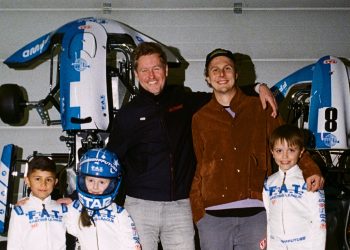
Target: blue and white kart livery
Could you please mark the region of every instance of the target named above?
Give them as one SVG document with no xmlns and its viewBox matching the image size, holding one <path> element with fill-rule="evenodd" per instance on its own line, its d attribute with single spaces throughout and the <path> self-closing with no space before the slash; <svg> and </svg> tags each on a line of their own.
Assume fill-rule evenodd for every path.
<svg viewBox="0 0 350 250">
<path fill-rule="evenodd" d="M 342 59 L 332 56 L 324 56 L 314 64 L 305 67 L 280 81 L 272 87 L 272 91 L 275 93 L 277 100 L 281 101 L 287 96 L 291 88 L 301 84 L 310 84 L 311 88 L 307 102 L 309 106 L 308 119 L 302 121 L 299 126 L 309 130 L 312 134 L 314 138 L 314 148 L 321 150 L 327 149 L 346 150 L 350 148 L 350 97 L 349 74 L 350 67 L 345 64 Z"/>
<path fill-rule="evenodd" d="M 9 205 L 13 198 L 13 186 L 14 182 L 12 180 L 17 173 L 15 167 L 14 163 L 16 159 L 16 146 L 12 144 L 4 145 L 1 157 L 0 168 L 0 233 L 3 233 L 8 226 L 10 211 Z"/>
<path fill-rule="evenodd" d="M 60 111 L 63 130 L 84 130 L 88 129 L 107 130 L 112 114 L 111 102 L 112 94 L 107 90 L 112 86 L 108 86 L 108 66 L 115 66 L 120 58 L 116 58 L 115 65 L 107 65 L 107 56 L 113 49 L 126 53 L 131 49 L 140 43 L 146 41 L 157 41 L 120 22 L 114 20 L 97 18 L 82 18 L 64 25 L 56 30 L 41 37 L 25 46 L 6 59 L 4 63 L 10 67 L 15 69 L 26 68 L 34 64 L 39 60 L 44 60 L 50 58 L 53 49 L 58 45 L 61 47 L 59 51 L 60 63 L 59 62 L 60 100 Z M 179 63 L 178 59 L 167 47 L 162 45 L 162 47 L 166 53 L 169 62 L 175 63 Z M 125 65 L 125 69 L 120 68 L 119 70 L 128 70 L 125 76 L 132 75 L 131 65 Z M 130 83 L 125 82 L 128 88 L 133 88 L 134 81 Z M 119 95 L 115 95 L 116 99 L 115 107 L 119 108 L 119 103 L 117 103 Z M 118 72 L 120 75 L 125 72 Z"/>
</svg>

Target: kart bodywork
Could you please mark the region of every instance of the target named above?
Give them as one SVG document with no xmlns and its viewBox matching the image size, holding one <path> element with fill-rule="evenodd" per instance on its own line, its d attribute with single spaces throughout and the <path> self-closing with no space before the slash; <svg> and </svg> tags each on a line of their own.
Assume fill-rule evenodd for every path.
<svg viewBox="0 0 350 250">
<path fill-rule="evenodd" d="M 322 150 L 348 150 L 350 147 L 350 120 L 349 69 L 348 62 L 336 57 L 330 56 L 324 56 L 314 64 L 305 67 L 275 84 L 271 89 L 275 94 L 276 98 L 280 103 L 291 91 L 299 86 L 299 90 L 293 93 L 293 100 L 295 105 L 292 105 L 290 111 L 299 111 L 299 117 L 295 113 L 293 117 L 284 117 L 291 122 L 296 122 L 297 118 L 300 118 L 298 122 L 299 127 L 308 129 L 312 135 L 314 145 L 310 145 L 311 148 Z"/>
<path fill-rule="evenodd" d="M 289 123 L 295 124 L 304 129 L 307 135 L 307 144 L 309 151 L 314 152 L 322 157 L 322 166 L 329 170 L 338 171 L 343 171 L 349 167 L 350 131 L 350 86 L 349 81 L 350 63 L 347 59 L 331 56 L 324 56 L 315 63 L 307 66 L 286 77 L 274 85 L 271 89 L 275 96 L 280 106 L 281 115 Z"/>
</svg>

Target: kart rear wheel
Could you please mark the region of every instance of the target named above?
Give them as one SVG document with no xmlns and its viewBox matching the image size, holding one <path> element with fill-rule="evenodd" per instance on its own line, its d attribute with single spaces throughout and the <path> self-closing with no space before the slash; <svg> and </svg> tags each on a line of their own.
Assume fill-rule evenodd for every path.
<svg viewBox="0 0 350 250">
<path fill-rule="evenodd" d="M 20 123 L 24 117 L 25 113 L 24 112 L 25 106 L 26 108 L 24 94 L 22 89 L 19 85 L 13 84 L 4 84 L 0 86 L 0 117 L 3 122 L 10 125 L 15 125 Z"/>
</svg>

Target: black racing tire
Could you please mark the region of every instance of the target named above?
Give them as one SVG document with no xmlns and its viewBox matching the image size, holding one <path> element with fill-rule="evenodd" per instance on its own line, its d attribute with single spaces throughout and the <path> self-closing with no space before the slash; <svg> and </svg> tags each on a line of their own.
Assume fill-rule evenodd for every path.
<svg viewBox="0 0 350 250">
<path fill-rule="evenodd" d="M 25 113 L 26 102 L 24 97 L 23 88 L 16 84 L 4 84 L 0 86 L 0 117 L 3 122 L 10 125 L 14 125 L 19 124 L 23 120 Z"/>
</svg>

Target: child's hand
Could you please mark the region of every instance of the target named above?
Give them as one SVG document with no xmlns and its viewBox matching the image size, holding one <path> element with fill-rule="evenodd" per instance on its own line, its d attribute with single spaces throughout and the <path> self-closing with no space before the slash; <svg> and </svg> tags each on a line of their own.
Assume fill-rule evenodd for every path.
<svg viewBox="0 0 350 250">
<path fill-rule="evenodd" d="M 26 204 L 26 203 L 29 199 L 29 197 L 25 197 L 21 199 L 17 201 L 18 202 L 14 205 L 18 206 L 22 206 Z"/>
<path fill-rule="evenodd" d="M 72 199 L 70 198 L 61 198 L 56 201 L 56 202 L 60 204 L 70 205 L 68 204 L 72 203 Z"/>
</svg>

